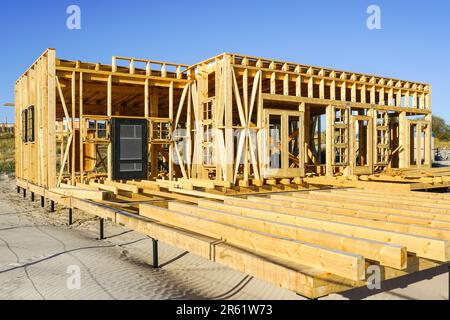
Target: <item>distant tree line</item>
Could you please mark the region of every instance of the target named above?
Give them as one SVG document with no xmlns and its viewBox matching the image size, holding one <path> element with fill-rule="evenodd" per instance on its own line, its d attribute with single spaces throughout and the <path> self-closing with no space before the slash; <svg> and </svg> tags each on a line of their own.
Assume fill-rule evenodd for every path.
<svg viewBox="0 0 450 320">
<path fill-rule="evenodd" d="M 446 121 L 442 118 L 437 116 L 433 116 L 432 125 L 432 132 L 433 130 L 434 137 L 442 141 L 450 141 L 450 125 L 446 123 Z"/>
</svg>

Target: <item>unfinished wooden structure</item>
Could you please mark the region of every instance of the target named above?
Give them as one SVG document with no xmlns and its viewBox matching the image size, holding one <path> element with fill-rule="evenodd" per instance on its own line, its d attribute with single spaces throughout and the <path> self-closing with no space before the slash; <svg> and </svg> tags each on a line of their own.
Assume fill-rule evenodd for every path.
<svg viewBox="0 0 450 320">
<path fill-rule="evenodd" d="M 142 171 L 140 179 L 153 180 L 199 179 L 215 181 L 219 185 L 261 186 L 275 179 L 297 179 L 309 174 L 333 176 L 371 175 L 387 168 L 429 168 L 431 164 L 431 85 L 233 54 L 223 54 L 192 66 L 133 58 L 113 57 L 111 65 L 59 60 L 54 50 L 49 48 L 15 84 L 17 130 L 18 142 L 17 176 L 45 187 L 56 187 L 68 179 L 70 184 L 83 183 L 92 177 L 118 181 L 113 165 L 122 160 L 114 158 L 113 119 L 144 120 L 145 137 L 139 137 L 147 143 L 145 162 L 121 164 L 129 169 L 135 165 Z M 23 137 L 27 127 L 33 136 Z"/>
<path fill-rule="evenodd" d="M 450 196 L 410 191 L 437 188 L 444 189 L 450 186 L 450 170 L 431 169 L 431 85 L 226 53 L 192 66 L 142 59 L 113 57 L 110 65 L 57 59 L 54 49 L 48 49 L 16 83 L 16 173 L 18 190 L 41 196 L 42 206 L 46 198 L 70 209 L 83 210 L 170 244 L 312 298 L 365 285 L 367 267 L 375 265 L 380 268 L 383 280 L 439 266 L 450 261 Z"/>
</svg>

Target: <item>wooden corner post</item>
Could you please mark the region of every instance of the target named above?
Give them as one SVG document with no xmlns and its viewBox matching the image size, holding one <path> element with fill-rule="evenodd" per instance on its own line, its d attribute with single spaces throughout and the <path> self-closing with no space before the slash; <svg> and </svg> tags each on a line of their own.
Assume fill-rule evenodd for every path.
<svg viewBox="0 0 450 320">
<path fill-rule="evenodd" d="M 49 188 L 53 188 L 57 186 L 56 165 L 56 156 L 52 156 L 56 154 L 56 51 L 53 49 L 49 49 L 47 52 L 48 78 L 48 90 L 47 113 L 47 124 L 46 122 L 47 130 L 47 147 L 48 151 L 47 164 L 47 175 L 48 179 L 47 183 Z"/>
</svg>

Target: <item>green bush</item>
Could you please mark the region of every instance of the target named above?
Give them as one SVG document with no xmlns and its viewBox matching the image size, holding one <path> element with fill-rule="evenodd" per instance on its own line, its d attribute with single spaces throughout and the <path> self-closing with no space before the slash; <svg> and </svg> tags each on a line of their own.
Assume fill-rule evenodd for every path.
<svg viewBox="0 0 450 320">
<path fill-rule="evenodd" d="M 432 125 L 432 130 L 435 138 L 441 141 L 450 141 L 450 127 L 443 118 L 437 116 L 433 116 Z"/>
</svg>

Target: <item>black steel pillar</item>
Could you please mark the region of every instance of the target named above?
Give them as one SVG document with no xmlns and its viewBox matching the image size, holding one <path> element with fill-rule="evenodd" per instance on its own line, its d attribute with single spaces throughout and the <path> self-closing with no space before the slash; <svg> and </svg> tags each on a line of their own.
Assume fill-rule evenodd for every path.
<svg viewBox="0 0 450 320">
<path fill-rule="evenodd" d="M 153 254 L 153 268 L 159 268 L 158 244 L 158 240 L 152 238 Z"/>
<path fill-rule="evenodd" d="M 102 240 L 104 239 L 104 219 L 102 218 L 100 218 L 99 223 L 99 239 Z"/>
<path fill-rule="evenodd" d="M 44 208 L 45 204 L 45 200 L 44 196 L 41 196 L 41 207 Z"/>
<path fill-rule="evenodd" d="M 51 212 L 55 212 L 55 203 L 52 199 L 50 205 L 50 210 Z"/>
<path fill-rule="evenodd" d="M 71 225 L 73 224 L 73 218 L 72 220 L 73 216 L 73 209 L 69 208 L 68 217 L 68 224 Z"/>
<path fill-rule="evenodd" d="M 35 196 L 34 192 L 31 192 L 31 201 L 34 202 L 35 200 Z"/>
</svg>

